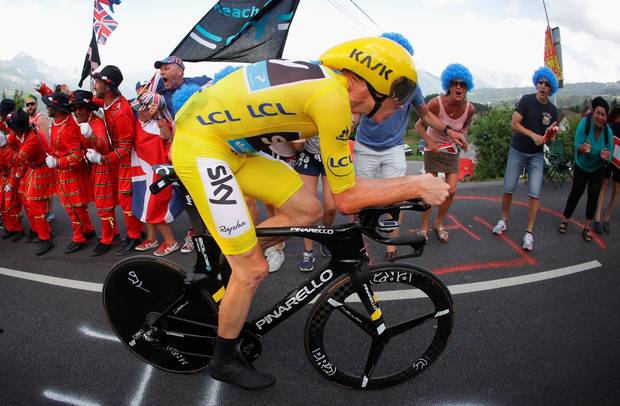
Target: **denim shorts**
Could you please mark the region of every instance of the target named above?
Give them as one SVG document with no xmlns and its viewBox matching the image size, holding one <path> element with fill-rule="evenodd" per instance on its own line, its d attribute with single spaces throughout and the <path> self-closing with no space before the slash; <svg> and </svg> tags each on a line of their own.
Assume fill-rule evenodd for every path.
<svg viewBox="0 0 620 406">
<path fill-rule="evenodd" d="M 503 187 L 505 193 L 512 194 L 516 191 L 519 179 L 525 169 L 527 169 L 528 183 L 528 196 L 535 198 L 539 198 L 543 180 L 544 168 L 544 156 L 543 152 L 528 154 L 520 152 L 512 147 L 510 147 L 507 161 L 505 171 Z"/>
</svg>

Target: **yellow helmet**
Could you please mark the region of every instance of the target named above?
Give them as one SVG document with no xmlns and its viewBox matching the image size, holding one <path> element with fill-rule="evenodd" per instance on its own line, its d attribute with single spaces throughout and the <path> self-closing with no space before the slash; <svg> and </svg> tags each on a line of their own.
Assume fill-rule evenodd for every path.
<svg viewBox="0 0 620 406">
<path fill-rule="evenodd" d="M 390 39 L 381 37 L 369 37 L 349 41 L 335 46 L 322 54 L 320 60 L 323 65 L 339 70 L 345 69 L 356 74 L 366 81 L 375 91 L 385 96 L 394 97 L 398 103 L 403 104 L 415 91 L 417 80 L 417 73 L 411 56 L 405 48 L 398 43 Z"/>
</svg>

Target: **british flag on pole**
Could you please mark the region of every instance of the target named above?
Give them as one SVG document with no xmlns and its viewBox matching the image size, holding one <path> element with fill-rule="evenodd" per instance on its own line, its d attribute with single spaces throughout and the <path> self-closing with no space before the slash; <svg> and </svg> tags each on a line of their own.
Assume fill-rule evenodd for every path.
<svg viewBox="0 0 620 406">
<path fill-rule="evenodd" d="M 107 40 L 110 35 L 118 25 L 118 24 L 106 11 L 102 6 L 98 0 L 94 0 L 93 28 L 98 44 L 105 45 Z"/>
</svg>

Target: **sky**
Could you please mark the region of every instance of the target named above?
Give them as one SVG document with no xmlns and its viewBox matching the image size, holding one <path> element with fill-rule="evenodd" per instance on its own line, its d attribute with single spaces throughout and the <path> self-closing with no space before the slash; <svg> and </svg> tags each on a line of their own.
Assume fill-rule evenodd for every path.
<svg viewBox="0 0 620 406">
<path fill-rule="evenodd" d="M 336 44 L 353 38 L 380 34 L 387 31 L 399 32 L 407 37 L 415 49 L 414 60 L 417 66 L 436 76 L 450 63 L 457 62 L 466 65 L 479 80 L 478 87 L 505 87 L 530 85 L 533 71 L 543 65 L 544 33 L 547 26 L 542 0 L 354 0 L 301 0 L 291 27 L 283 57 L 291 59 L 316 59 L 325 50 Z M 0 60 L 8 60 L 23 52 L 78 77 L 90 38 L 93 4 L 92 0 L 0 0 Z M 103 64 L 118 65 L 128 79 L 150 78 L 153 72 L 153 62 L 169 54 L 199 19 L 215 4 L 216 0 L 122 0 L 122 4 L 115 6 L 113 17 L 120 23 L 105 45 L 99 47 Z M 551 27 L 559 26 L 561 30 L 565 83 L 593 81 L 610 82 L 620 81 L 620 0 L 546 0 Z M 187 64 L 186 76 L 211 75 L 226 65 L 204 62 Z M 373 23 L 356 8 L 355 3 L 373 19 Z"/>
</svg>

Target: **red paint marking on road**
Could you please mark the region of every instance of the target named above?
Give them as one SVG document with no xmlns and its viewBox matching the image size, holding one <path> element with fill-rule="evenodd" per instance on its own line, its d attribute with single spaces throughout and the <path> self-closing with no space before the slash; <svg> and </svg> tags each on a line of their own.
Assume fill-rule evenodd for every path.
<svg viewBox="0 0 620 406">
<path fill-rule="evenodd" d="M 501 197 L 493 196 L 463 196 L 459 195 L 454 198 L 460 200 L 477 200 L 499 202 L 502 200 Z M 552 215 L 560 219 L 564 218 L 563 217 L 563 213 L 546 207 L 540 206 L 539 210 Z M 594 242 L 595 242 L 603 249 L 607 249 L 607 244 L 594 233 L 591 233 Z M 528 207 L 530 202 L 522 201 L 514 201 L 513 199 L 513 204 L 519 206 Z M 570 219 L 570 222 L 576 225 L 583 230 L 584 224 L 574 219 Z"/>
<path fill-rule="evenodd" d="M 457 229 L 461 229 L 464 231 L 473 238 L 478 241 L 482 240 L 479 236 L 472 232 L 468 229 L 459 221 L 458 221 L 454 215 L 450 214 L 448 216 L 453 223 L 455 224 Z"/>
<path fill-rule="evenodd" d="M 517 258 L 517 259 L 501 261 L 495 261 L 483 263 L 477 263 L 465 264 L 453 266 L 434 269 L 433 272 L 434 274 L 439 275 L 458 272 L 465 272 L 474 270 L 485 269 L 502 268 L 522 266 L 527 265 L 527 261 L 522 258 Z"/>
<path fill-rule="evenodd" d="M 504 234 L 499 237 L 512 248 L 530 265 L 536 265 L 538 262 L 524 251 L 517 244 Z M 492 232 L 492 226 L 486 221 L 478 216 L 474 216 L 474 220 L 478 222 L 486 227 Z"/>
</svg>

